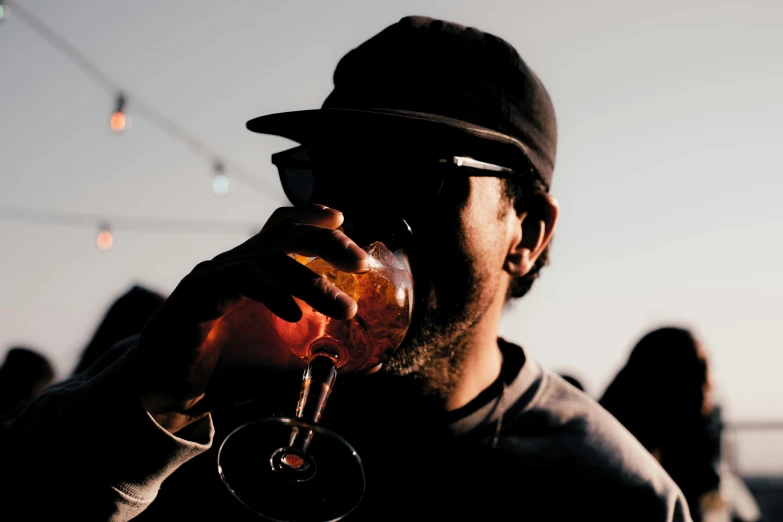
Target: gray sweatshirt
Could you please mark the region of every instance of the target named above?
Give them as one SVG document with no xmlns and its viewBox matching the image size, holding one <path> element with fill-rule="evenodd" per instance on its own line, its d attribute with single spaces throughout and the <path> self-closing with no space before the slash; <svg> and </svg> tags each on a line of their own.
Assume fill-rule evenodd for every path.
<svg viewBox="0 0 783 522">
<path fill-rule="evenodd" d="M 444 432 L 453 444 L 449 459 L 453 467 L 436 479 L 428 479 L 426 469 L 410 475 L 395 457 L 386 462 L 387 473 L 372 475 L 371 459 L 367 461 L 367 494 L 362 504 L 346 521 L 391 519 L 430 520 L 449 514 L 464 519 L 503 520 L 615 520 L 665 522 L 691 522 L 688 507 L 680 490 L 659 464 L 625 428 L 591 398 L 531 360 L 519 346 L 499 340 L 504 356 L 504 377 L 472 403 L 448 416 Z M 18 520 L 68 519 L 121 522 L 137 517 L 141 520 L 201 519 L 205 509 L 216 510 L 230 520 L 258 520 L 252 513 L 242 511 L 225 491 L 194 499 L 192 487 L 174 488 L 156 502 L 164 482 L 176 484 L 176 470 L 202 469 L 215 474 L 213 419 L 205 417 L 174 436 L 158 425 L 122 384 L 122 353 L 136 341 L 131 338 L 89 371 L 49 389 L 3 427 L 1 443 L 5 484 L 4 507 L 18 507 Z M 200 468 L 184 464 L 203 453 L 209 462 Z M 396 479 L 396 472 L 404 473 L 402 481 Z M 154 501 L 154 509 L 142 514 Z"/>
</svg>

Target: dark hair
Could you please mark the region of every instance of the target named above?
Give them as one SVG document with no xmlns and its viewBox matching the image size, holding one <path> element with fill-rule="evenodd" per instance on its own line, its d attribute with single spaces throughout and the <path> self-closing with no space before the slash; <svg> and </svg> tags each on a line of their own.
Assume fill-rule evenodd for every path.
<svg viewBox="0 0 783 522">
<path fill-rule="evenodd" d="M 72 373 L 77 374 L 88 368 L 113 346 L 118 342 L 124 339 L 140 333 L 148 321 L 165 301 L 165 297 L 158 293 L 143 287 L 136 285 L 114 301 L 106 313 L 87 346 L 83 349 L 80 361 Z"/>
<path fill-rule="evenodd" d="M 650 331 L 639 340 L 632 350 L 626 363 L 608 387 L 600 401 L 602 405 L 628 426 L 633 427 L 632 432 L 648 447 L 655 447 L 661 444 L 670 423 L 675 419 L 691 419 L 700 416 L 704 399 L 704 387 L 707 377 L 706 361 L 701 357 L 698 342 L 689 330 L 677 327 L 667 326 Z"/>
<path fill-rule="evenodd" d="M 698 511 L 698 500 L 702 494 L 717 487 L 719 480 L 715 467 L 720 451 L 720 432 L 714 418 L 715 410 L 709 415 L 704 410 L 705 386 L 708 376 L 706 357 L 697 340 L 688 329 L 669 326 L 651 331 L 642 337 L 634 347 L 626 363 L 605 391 L 599 403 L 615 417 L 650 451 L 659 451 L 662 465 L 683 491 L 690 505 Z"/>
<path fill-rule="evenodd" d="M 503 179 L 503 183 L 506 197 L 513 206 L 517 213 L 528 211 L 536 205 L 540 204 L 548 191 L 542 182 L 536 177 L 532 175 L 525 175 L 514 179 Z M 540 270 L 549 263 L 549 244 L 535 261 L 533 268 L 526 274 L 513 279 L 508 289 L 507 300 L 521 297 L 528 293 L 534 282 L 539 276 Z"/>
<path fill-rule="evenodd" d="M 0 368 L 0 416 L 12 411 L 17 407 L 34 398 L 53 382 L 55 375 L 53 368 L 48 358 L 35 349 L 21 346 L 14 346 L 7 352 L 4 363 Z"/>
</svg>

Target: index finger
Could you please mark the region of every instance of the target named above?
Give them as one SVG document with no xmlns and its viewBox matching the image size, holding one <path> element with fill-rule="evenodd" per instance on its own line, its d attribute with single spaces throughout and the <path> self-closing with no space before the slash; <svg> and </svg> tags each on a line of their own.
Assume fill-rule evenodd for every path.
<svg viewBox="0 0 783 522">
<path fill-rule="evenodd" d="M 344 218 L 343 214 L 338 210 L 332 209 L 323 205 L 315 204 L 308 207 L 281 207 L 275 210 L 262 228 L 262 231 L 270 226 L 285 220 L 289 220 L 305 224 L 313 225 L 328 228 L 337 228 L 343 224 Z"/>
<path fill-rule="evenodd" d="M 221 260 L 227 258 L 255 252 L 258 248 L 258 240 L 262 232 L 272 226 L 283 221 L 289 221 L 333 229 L 340 227 L 344 220 L 342 212 L 322 205 L 313 204 L 309 207 L 279 207 L 270 216 L 260 232 L 239 245 L 214 257 L 213 260 Z"/>
</svg>

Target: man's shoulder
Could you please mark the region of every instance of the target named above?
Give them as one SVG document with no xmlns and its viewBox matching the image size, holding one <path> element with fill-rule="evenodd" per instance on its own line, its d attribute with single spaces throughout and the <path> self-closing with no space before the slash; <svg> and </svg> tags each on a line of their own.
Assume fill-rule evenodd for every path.
<svg viewBox="0 0 783 522">
<path fill-rule="evenodd" d="M 534 398 L 512 413 L 500 445 L 523 468 L 537 470 L 537 478 L 545 489 L 545 483 L 559 484 L 562 490 L 574 491 L 583 503 L 594 505 L 606 501 L 616 513 L 636 511 L 639 507 L 657 513 L 648 520 L 688 520 L 686 504 L 679 488 L 649 452 L 607 411 L 592 398 L 551 371 L 539 369 Z M 687 513 L 678 517 L 676 513 L 683 510 Z"/>
<path fill-rule="evenodd" d="M 597 471 L 622 471 L 626 474 L 661 476 L 670 479 L 658 462 L 624 426 L 594 399 L 555 373 L 543 367 L 521 347 L 504 341 L 504 357 L 521 359 L 521 363 L 517 375 L 507 387 L 506 393 L 511 392 L 510 402 L 506 406 L 503 434 L 518 445 L 534 444 L 539 448 L 558 452 L 560 461 L 567 461 L 570 466 L 587 467 Z M 537 451 L 536 456 L 546 457 L 546 451 Z"/>
<path fill-rule="evenodd" d="M 555 450 L 573 466 L 589 468 L 595 472 L 622 473 L 626 479 L 633 475 L 669 478 L 659 464 L 634 436 L 595 400 L 551 371 L 542 368 L 536 397 L 511 419 L 508 434 L 523 440 L 529 437 L 545 437 L 551 449 Z"/>
</svg>

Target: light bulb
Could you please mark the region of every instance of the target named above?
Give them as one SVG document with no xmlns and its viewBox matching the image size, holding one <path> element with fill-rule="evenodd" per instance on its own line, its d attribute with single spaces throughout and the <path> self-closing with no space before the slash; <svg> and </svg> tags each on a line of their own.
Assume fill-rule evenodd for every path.
<svg viewBox="0 0 783 522">
<path fill-rule="evenodd" d="M 217 173 L 214 177 L 212 183 L 212 188 L 214 193 L 219 196 L 223 196 L 227 195 L 230 191 L 231 185 L 229 178 L 225 174 L 221 173 Z"/>
<path fill-rule="evenodd" d="M 110 127 L 113 132 L 117 133 L 121 133 L 130 128 L 131 120 L 129 116 L 125 112 L 125 107 L 126 101 L 124 95 L 118 94 L 116 101 L 115 110 L 110 119 Z"/>
<path fill-rule="evenodd" d="M 219 160 L 214 163 L 214 176 L 212 182 L 212 188 L 215 195 L 222 196 L 227 195 L 231 189 L 231 183 L 229 178 L 224 174 L 224 164 Z"/>
<path fill-rule="evenodd" d="M 98 233 L 96 237 L 96 243 L 97 247 L 101 250 L 108 250 L 112 248 L 114 239 L 113 240 L 113 235 L 108 225 L 103 223 L 100 228 Z"/>
<path fill-rule="evenodd" d="M 125 131 L 129 126 L 129 119 L 122 111 L 117 111 L 111 116 L 110 123 L 111 130 L 117 133 Z"/>
</svg>

